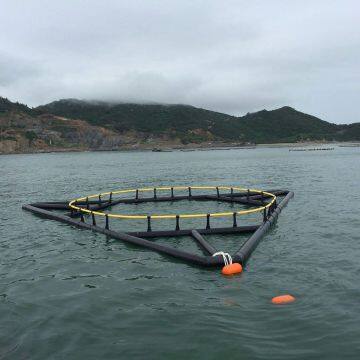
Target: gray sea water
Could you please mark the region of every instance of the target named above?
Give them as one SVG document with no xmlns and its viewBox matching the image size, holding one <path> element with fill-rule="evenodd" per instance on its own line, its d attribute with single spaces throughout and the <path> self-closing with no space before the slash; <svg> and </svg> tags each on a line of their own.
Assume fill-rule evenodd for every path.
<svg viewBox="0 0 360 360">
<path fill-rule="evenodd" d="M 335 151 L 289 152 L 287 148 L 242 150 L 159 153 L 143 152 L 97 152 L 0 156 L 0 163 L 0 359 L 118 359 L 122 358 L 149 359 L 223 359 L 358 359 L 360 355 L 360 149 L 335 147 Z M 242 274 L 230 278 L 222 276 L 218 270 L 208 270 L 188 265 L 148 250 L 136 248 L 91 232 L 37 217 L 20 209 L 23 203 L 68 199 L 103 191 L 144 186 L 175 185 L 216 185 L 220 184 L 265 189 L 283 188 L 295 191 L 295 197 L 283 211 L 278 221 L 256 249 Z M 237 248 L 241 237 L 232 235 L 209 237 L 217 246 L 230 251 Z M 285 306 L 271 305 L 271 297 L 284 293 L 294 294 L 297 301 Z M 186 239 L 162 239 L 175 247 L 191 249 L 193 243 Z M 194 209 L 225 208 L 223 204 L 193 203 Z M 187 210 L 190 202 L 176 204 L 176 211 Z M 115 210 L 126 212 L 124 207 Z"/>
</svg>

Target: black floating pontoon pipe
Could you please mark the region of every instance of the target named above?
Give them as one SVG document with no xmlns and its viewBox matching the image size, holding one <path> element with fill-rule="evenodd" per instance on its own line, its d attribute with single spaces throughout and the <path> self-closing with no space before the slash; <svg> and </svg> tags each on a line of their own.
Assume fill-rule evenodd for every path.
<svg viewBox="0 0 360 360">
<path fill-rule="evenodd" d="M 221 256 L 213 257 L 206 257 L 193 254 L 184 251 L 159 244 L 155 242 L 144 239 L 123 233 L 96 226 L 83 222 L 75 220 L 67 216 L 52 213 L 49 211 L 45 210 L 29 205 L 23 205 L 23 209 L 48 218 L 72 225 L 77 227 L 91 230 L 95 232 L 101 233 L 116 239 L 129 243 L 140 246 L 177 258 L 181 259 L 200 266 L 222 266 L 223 260 Z"/>
<path fill-rule="evenodd" d="M 192 230 L 191 233 L 191 234 L 196 241 L 201 245 L 201 247 L 205 249 L 208 254 L 212 255 L 218 251 L 202 237 L 200 233 L 196 230 Z"/>
<path fill-rule="evenodd" d="M 148 232 L 147 231 L 127 232 L 127 234 L 139 237 L 147 238 L 166 237 L 174 237 L 191 235 L 191 231 L 194 229 L 179 229 L 177 230 L 159 230 Z M 227 227 L 223 227 L 207 229 L 195 229 L 201 234 L 206 235 L 225 234 L 248 233 L 252 233 L 258 229 L 260 225 L 247 225 L 249 226 Z"/>
<path fill-rule="evenodd" d="M 69 201 L 64 201 L 62 202 L 46 202 L 32 203 L 33 206 L 44 209 L 64 210 L 71 210 L 69 206 L 68 207 Z M 98 203 L 98 201 L 90 201 L 89 199 L 89 205 L 93 205 L 93 204 L 97 205 Z M 86 204 L 84 201 L 83 203 L 79 202 L 76 204 L 79 206 L 83 205 L 86 206 Z M 105 201 L 102 202 L 105 203 Z"/>
<path fill-rule="evenodd" d="M 252 235 L 242 246 L 238 251 L 233 257 L 233 260 L 242 263 L 240 264 L 245 264 L 257 246 L 261 239 L 265 234 L 273 223 L 277 220 L 277 218 L 282 210 L 287 204 L 292 197 L 294 196 L 294 192 L 289 192 L 286 196 L 277 206 L 272 213 L 270 217 L 266 219 L 266 220 Z"/>
<path fill-rule="evenodd" d="M 254 201 L 251 197 L 248 201 L 246 198 L 247 197 L 235 197 L 234 194 L 232 198 L 230 194 L 230 196 L 226 196 L 220 195 L 222 196 L 218 197 L 214 195 L 207 195 L 202 197 L 205 201 L 205 199 L 210 200 L 215 200 L 228 202 L 245 204 L 246 205 L 250 205 L 263 206 L 263 204 L 261 201 L 255 200 Z"/>
</svg>

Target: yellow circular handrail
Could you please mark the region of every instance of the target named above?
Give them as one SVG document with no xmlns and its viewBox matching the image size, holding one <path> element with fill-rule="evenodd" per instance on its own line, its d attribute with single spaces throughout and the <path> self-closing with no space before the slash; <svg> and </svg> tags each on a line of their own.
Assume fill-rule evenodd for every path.
<svg viewBox="0 0 360 360">
<path fill-rule="evenodd" d="M 209 216 L 212 217 L 220 217 L 233 216 L 233 214 L 242 215 L 259 212 L 270 207 L 276 200 L 276 196 L 271 193 L 259 190 L 242 188 L 238 187 L 220 186 L 177 186 L 173 187 L 142 188 L 136 189 L 121 190 L 97 194 L 79 198 L 70 201 L 68 206 L 72 209 L 83 213 L 101 216 L 108 216 L 109 218 L 128 219 L 147 219 L 149 215 L 135 215 L 113 214 L 105 212 L 95 211 L 77 206 L 75 204 L 81 201 L 86 201 L 89 199 L 103 197 L 103 196 L 121 194 L 141 192 L 157 191 L 176 190 L 189 190 L 187 189 L 196 190 L 213 190 L 244 191 L 248 191 L 252 193 L 262 194 L 271 197 L 272 199 L 268 204 L 257 208 L 247 210 L 243 210 L 228 212 L 211 213 L 209 214 L 205 213 L 189 214 L 175 214 L 151 215 L 151 219 L 176 219 L 177 215 L 180 218 L 200 218 Z"/>
</svg>

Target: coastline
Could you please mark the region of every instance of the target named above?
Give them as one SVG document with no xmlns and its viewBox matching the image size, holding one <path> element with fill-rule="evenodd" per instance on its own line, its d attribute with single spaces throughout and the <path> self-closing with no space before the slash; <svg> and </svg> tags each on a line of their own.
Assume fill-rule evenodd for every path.
<svg viewBox="0 0 360 360">
<path fill-rule="evenodd" d="M 346 147 L 360 147 L 360 142 L 348 141 L 350 142 L 331 142 L 309 141 L 308 142 L 294 143 L 274 143 L 252 144 L 243 145 L 231 143 L 206 143 L 194 144 L 194 143 L 185 145 L 163 144 L 156 146 L 126 146 L 109 149 L 105 148 L 104 149 L 88 148 L 74 147 L 64 148 L 49 148 L 43 149 L 29 148 L 28 151 L 22 151 L 6 152 L 0 153 L 0 155 L 33 154 L 65 153 L 78 152 L 169 152 L 178 151 L 183 152 L 200 151 L 223 150 L 233 150 L 237 149 L 242 150 L 249 150 L 259 148 L 304 148 L 312 146 L 315 147 L 327 145 L 331 146 Z"/>
</svg>

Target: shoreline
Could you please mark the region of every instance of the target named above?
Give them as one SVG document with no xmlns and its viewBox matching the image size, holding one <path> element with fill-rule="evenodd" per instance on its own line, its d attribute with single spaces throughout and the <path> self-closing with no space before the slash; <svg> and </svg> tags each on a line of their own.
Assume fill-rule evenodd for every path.
<svg viewBox="0 0 360 360">
<path fill-rule="evenodd" d="M 155 147 L 150 147 L 146 146 L 142 147 L 126 146 L 114 149 L 105 149 L 73 148 L 36 149 L 32 149 L 32 151 L 17 151 L 6 153 L 0 153 L 0 156 L 5 155 L 45 154 L 53 153 L 90 152 L 157 152 L 161 153 L 166 152 L 173 152 L 177 151 L 182 152 L 203 151 L 226 150 L 252 150 L 258 148 L 304 148 L 311 146 L 315 146 L 317 147 L 327 145 L 342 147 L 360 147 L 360 142 L 325 142 L 309 141 L 311 142 L 293 143 L 272 143 L 256 144 L 240 145 L 221 143 L 209 145 L 207 144 L 190 144 L 182 146 L 177 145 L 175 146 L 166 146 L 162 144 Z"/>
</svg>

